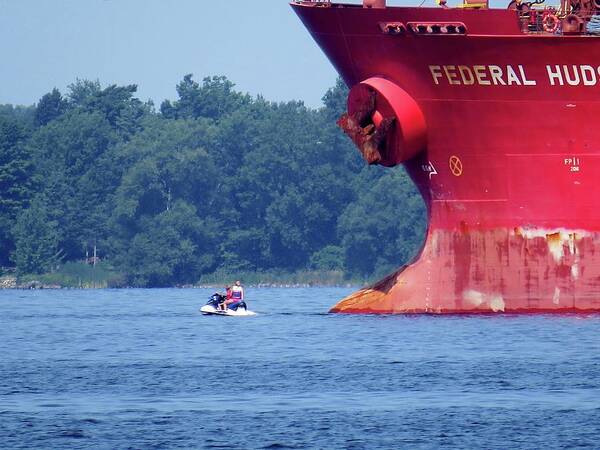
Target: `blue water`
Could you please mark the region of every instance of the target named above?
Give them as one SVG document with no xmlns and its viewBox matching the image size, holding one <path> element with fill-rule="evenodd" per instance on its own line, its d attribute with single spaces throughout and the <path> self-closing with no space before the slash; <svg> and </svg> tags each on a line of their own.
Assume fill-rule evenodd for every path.
<svg viewBox="0 0 600 450">
<path fill-rule="evenodd" d="M 600 316 L 487 316 L 483 317 L 389 316 L 326 315 L 327 309 L 350 289 L 247 289 L 247 296 L 259 316 L 237 318 L 200 316 L 198 308 L 210 294 L 208 290 L 0 291 L 0 448 L 238 448 L 242 449 L 317 448 L 327 449 L 528 448 L 600 448 Z"/>
</svg>

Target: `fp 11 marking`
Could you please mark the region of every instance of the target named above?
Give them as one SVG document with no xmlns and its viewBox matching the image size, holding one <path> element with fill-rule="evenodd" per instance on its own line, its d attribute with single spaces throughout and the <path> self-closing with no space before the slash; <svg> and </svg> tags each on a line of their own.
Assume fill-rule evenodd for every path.
<svg viewBox="0 0 600 450">
<path fill-rule="evenodd" d="M 568 157 L 563 159 L 563 162 L 565 166 L 570 167 L 570 171 L 573 172 L 579 172 L 580 170 L 581 163 L 579 157 L 572 156 L 574 157 Z"/>
</svg>

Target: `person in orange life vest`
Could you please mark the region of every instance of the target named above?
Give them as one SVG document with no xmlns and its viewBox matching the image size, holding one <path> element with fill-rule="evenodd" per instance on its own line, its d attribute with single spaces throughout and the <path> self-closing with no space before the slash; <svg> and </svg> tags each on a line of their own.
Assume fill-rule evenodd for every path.
<svg viewBox="0 0 600 450">
<path fill-rule="evenodd" d="M 236 281 L 234 286 L 231 287 L 231 299 L 226 300 L 227 307 L 231 309 L 236 310 L 239 305 L 244 299 L 244 291 L 241 285 L 240 281 Z"/>
</svg>

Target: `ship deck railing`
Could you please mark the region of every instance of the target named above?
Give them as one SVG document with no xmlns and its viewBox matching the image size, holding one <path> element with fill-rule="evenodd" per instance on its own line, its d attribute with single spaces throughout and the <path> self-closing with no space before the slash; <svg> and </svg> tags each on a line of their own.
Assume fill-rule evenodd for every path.
<svg viewBox="0 0 600 450">
<path fill-rule="evenodd" d="M 519 12 L 522 33 L 531 34 L 580 35 L 600 35 L 600 11 L 596 12 L 584 13 L 580 12 L 574 13 L 569 10 L 565 10 L 561 8 L 557 9 L 553 7 L 548 7 L 544 8 L 534 8 L 527 11 Z"/>
<path fill-rule="evenodd" d="M 587 10 L 576 10 L 572 7 L 571 0 L 560 0 L 559 5 L 546 5 L 544 0 L 511 0 L 507 9 L 514 9 L 520 20 L 521 30 L 524 34 L 551 35 L 579 35 L 600 36 L 600 0 L 594 0 L 593 4 L 586 4 Z M 440 7 L 454 9 L 478 9 L 482 10 L 489 9 L 489 0 L 464 0 L 460 3 L 455 5 L 447 5 L 447 0 L 435 0 Z M 340 7 L 361 8 L 361 4 L 350 4 L 332 0 L 293 0 L 298 3 L 327 7 Z M 363 0 L 363 4 L 377 3 L 386 4 L 384 0 Z"/>
</svg>

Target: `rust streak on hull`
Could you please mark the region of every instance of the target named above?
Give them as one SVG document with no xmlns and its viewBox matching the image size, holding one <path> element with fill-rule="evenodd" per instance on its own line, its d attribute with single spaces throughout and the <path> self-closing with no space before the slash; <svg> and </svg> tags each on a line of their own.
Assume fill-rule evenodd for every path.
<svg viewBox="0 0 600 450">
<path fill-rule="evenodd" d="M 344 299 L 332 308 L 332 312 L 361 313 L 482 313 L 580 312 L 600 311 L 600 253 L 596 253 L 598 234 L 549 230 L 513 230 L 499 229 L 484 231 L 435 231 L 429 236 L 421 254 L 417 261 L 400 269 L 383 280 Z"/>
</svg>

